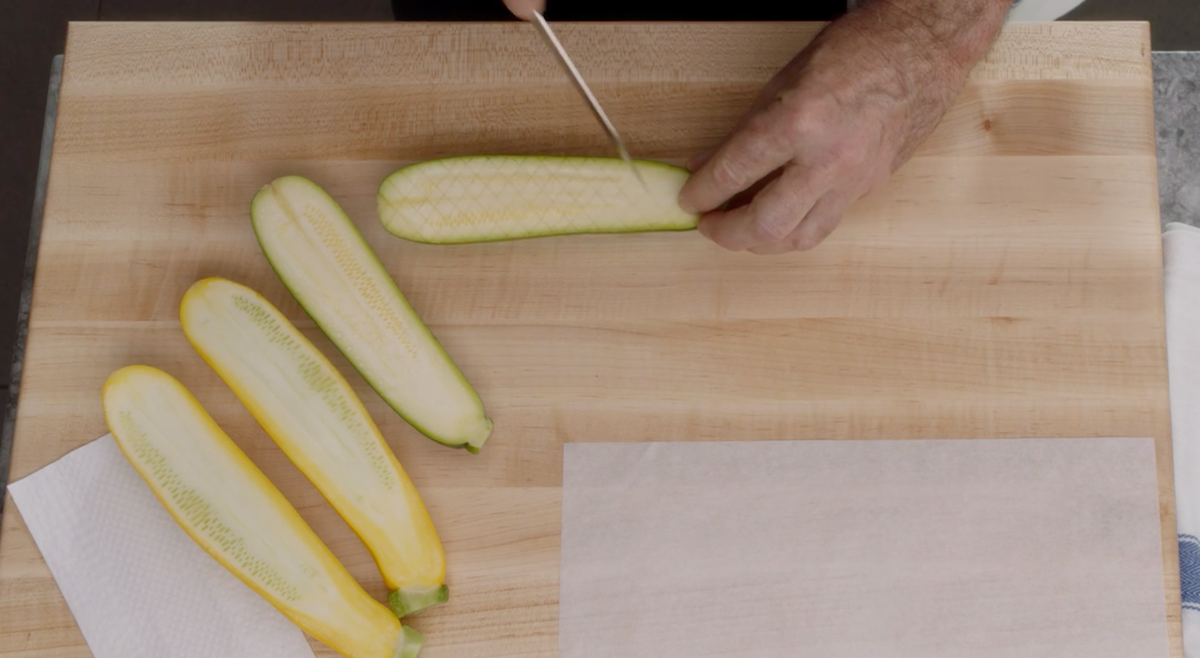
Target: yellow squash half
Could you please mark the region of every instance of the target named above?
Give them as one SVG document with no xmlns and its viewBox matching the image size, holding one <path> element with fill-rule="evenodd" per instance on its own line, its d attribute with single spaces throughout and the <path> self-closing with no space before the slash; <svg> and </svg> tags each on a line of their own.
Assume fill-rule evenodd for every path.
<svg viewBox="0 0 1200 658">
<path fill-rule="evenodd" d="M 290 459 L 308 477 L 369 548 L 390 590 L 389 602 L 398 617 L 447 601 L 444 553 L 437 532 L 416 489 L 351 386 L 327 358 L 273 305 L 251 288 L 219 277 L 196 281 L 183 297 L 180 314 L 183 330 L 192 345 L 230 387 Z"/>
<path fill-rule="evenodd" d="M 363 590 L 272 483 L 229 438 L 181 383 L 161 370 L 145 366 L 127 366 L 111 374 L 103 388 L 103 405 L 107 424 L 121 450 L 176 522 L 211 556 L 300 627 L 347 658 L 416 658 L 424 641 L 418 632 L 402 625 L 390 610 Z"/>
</svg>

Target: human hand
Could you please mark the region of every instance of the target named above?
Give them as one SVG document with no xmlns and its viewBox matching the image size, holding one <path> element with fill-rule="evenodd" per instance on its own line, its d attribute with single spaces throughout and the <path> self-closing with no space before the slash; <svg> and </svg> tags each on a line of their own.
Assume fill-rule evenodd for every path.
<svg viewBox="0 0 1200 658">
<path fill-rule="evenodd" d="M 850 204 L 881 186 L 932 131 L 957 96 L 971 68 L 985 53 L 1002 26 L 1010 0 L 876 0 L 830 24 L 768 83 L 741 121 L 714 150 L 696 157 L 687 166 L 693 172 L 681 190 L 679 202 L 684 209 L 702 213 L 699 231 L 724 249 L 772 254 L 815 248 L 835 229 Z"/>
<path fill-rule="evenodd" d="M 506 7 L 519 19 L 528 21 L 534 19 L 533 12 L 545 13 L 545 0 L 503 0 Z"/>
</svg>

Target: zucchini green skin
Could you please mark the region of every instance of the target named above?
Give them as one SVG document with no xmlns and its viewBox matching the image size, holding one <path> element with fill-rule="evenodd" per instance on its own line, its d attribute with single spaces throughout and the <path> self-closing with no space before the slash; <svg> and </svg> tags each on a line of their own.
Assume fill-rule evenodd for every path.
<svg viewBox="0 0 1200 658">
<path fill-rule="evenodd" d="M 632 160 L 647 187 L 643 187 L 624 159 L 606 157 L 513 155 L 476 155 L 433 159 L 401 167 L 383 180 L 377 193 L 377 211 L 384 228 L 395 236 L 414 242 L 440 245 L 505 241 L 564 235 L 689 231 L 697 228 L 699 215 L 684 212 L 677 203 L 678 193 L 691 173 L 685 168 L 657 161 Z"/>
<path fill-rule="evenodd" d="M 292 175 L 278 178 L 261 188 L 251 203 L 250 215 L 258 243 L 272 269 L 322 331 L 388 405 L 417 430 L 435 442 L 477 454 L 491 433 L 493 424 L 486 414 L 480 397 L 406 299 L 356 227 L 334 199 L 319 186 L 306 178 Z M 417 351 L 437 363 L 437 367 L 423 374 L 432 376 L 424 381 L 409 371 L 403 373 L 408 386 L 417 389 L 429 389 L 440 382 L 444 392 L 454 397 L 451 403 L 469 409 L 465 427 L 451 431 L 434 427 L 435 423 L 453 423 L 426 406 L 413 403 L 404 392 L 388 385 L 383 378 L 405 368 L 380 356 L 389 346 L 363 340 L 361 326 L 342 327 L 342 331 L 337 331 L 341 318 L 336 308 L 340 300 L 321 294 L 308 285 L 289 276 L 288 269 L 309 269 L 295 262 L 296 256 L 274 240 L 266 224 L 269 220 L 269 204 L 277 203 L 285 188 L 300 194 L 309 194 L 328 206 L 341 234 L 337 247 L 353 254 L 353 260 L 368 277 L 372 276 L 379 292 L 401 321 Z"/>
</svg>

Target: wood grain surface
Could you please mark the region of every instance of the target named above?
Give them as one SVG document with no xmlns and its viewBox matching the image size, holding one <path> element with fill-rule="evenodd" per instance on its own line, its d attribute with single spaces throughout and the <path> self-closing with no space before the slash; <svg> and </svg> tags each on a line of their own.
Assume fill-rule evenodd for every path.
<svg viewBox="0 0 1200 658">
<path fill-rule="evenodd" d="M 348 376 L 423 494 L 446 545 L 451 601 L 413 622 L 428 638 L 426 657 L 556 655 L 562 444 L 573 441 L 1151 436 L 1157 440 L 1167 609 L 1173 656 L 1181 656 L 1149 40 L 1145 24 L 1011 24 L 933 136 L 881 192 L 855 206 L 831 239 L 814 251 L 774 258 L 722 252 L 697 233 L 570 237 L 443 247 L 407 243 L 384 232 L 375 213 L 375 192 L 382 178 L 403 163 L 436 156 L 477 153 L 610 153 L 605 137 L 532 27 L 525 24 L 115 24 L 71 24 L 13 455 L 12 482 L 106 432 L 98 392 L 110 371 L 135 362 L 161 367 L 180 379 L 288 497 L 370 592 L 381 597 L 385 588 L 365 548 L 186 342 L 176 316 L 181 295 L 196 278 L 218 274 L 252 286 L 282 308 Z M 290 297 L 262 256 L 249 225 L 248 202 L 259 187 L 282 174 L 304 174 L 323 186 L 345 207 L 403 290 L 483 397 L 497 428 L 480 456 L 441 447 L 414 432 L 371 391 Z M 723 136 L 768 77 L 814 35 L 819 24 L 562 24 L 559 35 L 637 156 L 679 162 Z M 90 655 L 14 504 L 8 503 L 0 537 L 0 656 L 76 657 Z"/>
</svg>

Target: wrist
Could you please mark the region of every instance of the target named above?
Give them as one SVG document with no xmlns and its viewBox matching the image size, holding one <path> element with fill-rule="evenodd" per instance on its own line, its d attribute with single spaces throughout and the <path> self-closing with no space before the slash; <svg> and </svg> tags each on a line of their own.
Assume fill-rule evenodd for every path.
<svg viewBox="0 0 1200 658">
<path fill-rule="evenodd" d="M 953 103 L 975 64 L 985 56 L 1005 22 L 1012 0 L 872 0 L 832 24 L 816 38 L 824 46 L 840 45 L 841 55 L 854 58 L 859 74 L 858 87 L 868 86 L 886 107 L 879 109 L 886 118 L 883 140 L 895 154 L 893 166 L 898 166 L 912 155 L 919 143 L 933 130 L 943 114 Z"/>
<path fill-rule="evenodd" d="M 1003 27 L 1014 0 L 874 0 L 865 7 L 874 14 L 865 17 L 878 28 L 892 24 L 905 32 L 905 39 L 938 60 L 932 63 L 959 76 L 965 77 L 979 60 L 984 57 Z"/>
</svg>

